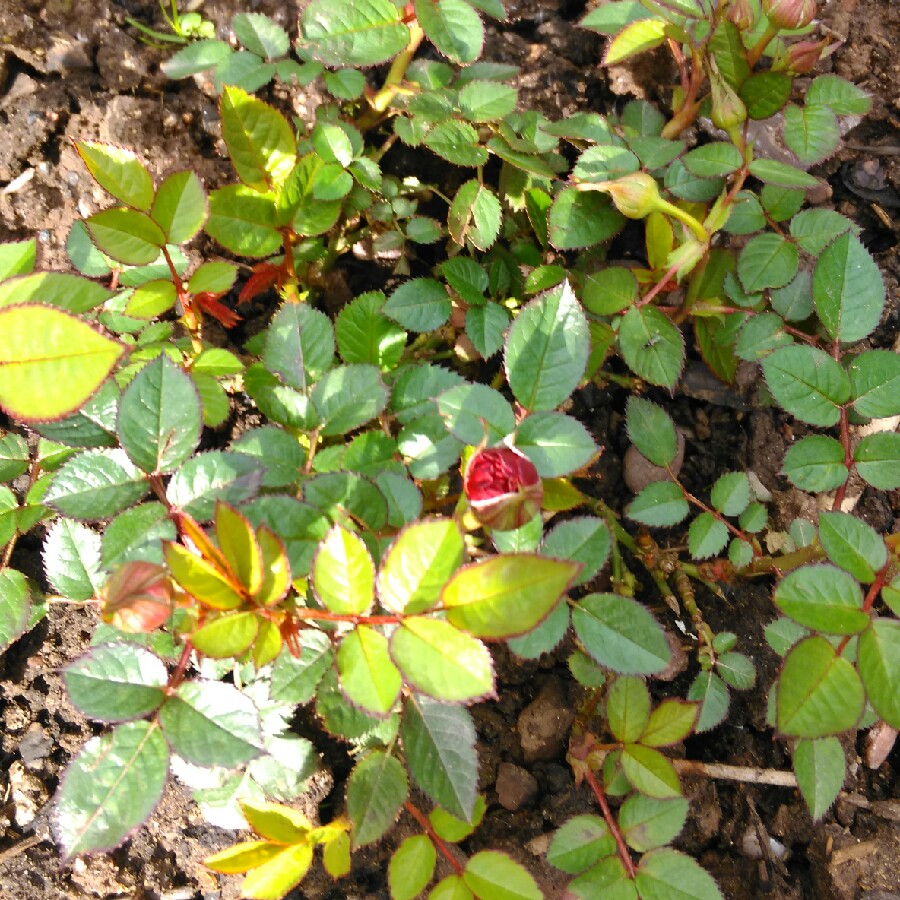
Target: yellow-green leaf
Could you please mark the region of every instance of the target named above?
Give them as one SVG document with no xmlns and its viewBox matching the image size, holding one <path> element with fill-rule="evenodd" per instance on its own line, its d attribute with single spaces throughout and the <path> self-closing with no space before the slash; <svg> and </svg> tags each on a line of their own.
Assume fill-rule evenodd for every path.
<svg viewBox="0 0 900 900">
<path fill-rule="evenodd" d="M 33 304 L 0 309 L 0 406 L 12 416 L 25 422 L 48 421 L 68 415 L 84 404 L 107 378 L 126 350 L 121 344 L 95 331 L 82 321 L 53 308 Z"/>
<path fill-rule="evenodd" d="M 243 598 L 222 572 L 210 563 L 178 544 L 170 543 L 164 548 L 166 562 L 173 577 L 183 589 L 205 605 L 215 609 L 234 609 L 243 604 Z"/>
</svg>

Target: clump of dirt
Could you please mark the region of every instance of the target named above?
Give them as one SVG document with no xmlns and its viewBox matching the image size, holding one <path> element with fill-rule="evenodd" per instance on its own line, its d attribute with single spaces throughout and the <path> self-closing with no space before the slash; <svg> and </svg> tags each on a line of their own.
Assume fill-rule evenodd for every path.
<svg viewBox="0 0 900 900">
<path fill-rule="evenodd" d="M 65 267 L 65 240 L 71 224 L 107 203 L 76 155 L 71 140 L 91 138 L 120 143 L 139 152 L 156 175 L 191 167 L 211 188 L 233 177 L 221 142 L 214 95 L 194 80 L 172 83 L 159 74 L 160 53 L 139 40 L 124 17 L 160 24 L 154 0 L 100 0 L 90 5 L 64 0 L 6 0 L 0 11 L 0 241 L 38 236 L 41 268 Z M 98 730 L 68 704 L 58 670 L 85 649 L 95 620 L 91 610 L 55 605 L 46 619 L 0 658 L 0 829 L 0 895 L 45 900 L 133 897 L 160 900 L 228 900 L 239 895 L 239 881 L 205 871 L 200 860 L 234 841 L 234 834 L 208 825 L 183 788 L 171 783 L 151 821 L 117 851 L 61 865 L 49 833 L 49 803 L 69 758 Z M 887 900 L 900 892 L 900 757 L 897 750 L 873 772 L 863 767 L 858 747 L 848 746 L 849 778 L 839 802 L 823 823 L 813 824 L 796 790 L 685 778 L 692 814 L 677 846 L 699 858 L 732 900 L 761 897 Z M 474 708 L 487 821 L 460 849 L 469 854 L 488 847 L 505 850 L 532 870 L 548 898 L 561 898 L 566 880 L 543 860 L 550 834 L 572 815 L 596 811 L 586 790 L 576 786 L 565 760 L 567 729 L 582 698 L 565 665 L 569 644 L 533 662 L 523 662 L 502 648 L 496 653 L 501 699 Z M 894 50 L 900 37 L 900 6 L 890 0 L 835 0 L 822 10 L 825 23 L 844 44 L 827 65 L 874 95 L 874 110 L 846 139 L 846 148 L 815 171 L 828 178 L 836 209 L 855 220 L 884 272 L 892 307 L 871 343 L 889 347 L 899 326 L 897 212 L 900 207 L 900 71 Z M 636 93 L 654 100 L 668 93 L 671 74 L 661 57 L 608 71 L 601 67 L 602 40 L 576 27 L 587 6 L 578 0 L 507 0 L 509 21 L 489 25 L 485 57 L 522 67 L 517 85 L 523 102 L 557 119 L 578 110 L 608 111 Z M 757 407 L 750 384 L 729 391 L 690 366 L 682 394 L 665 401 L 688 443 L 683 477 L 701 496 L 721 471 L 749 467 L 773 494 L 782 526 L 807 509 L 779 473 L 784 450 L 796 436 L 777 413 Z M 740 648 L 760 665 L 759 688 L 734 697 L 728 723 L 686 742 L 688 759 L 789 770 L 787 752 L 765 726 L 765 688 L 774 678 L 779 661 L 762 640 L 762 627 L 773 617 L 768 584 L 740 585 L 724 598 L 699 596 L 711 627 L 737 631 Z M 576 413 L 604 447 L 590 490 L 615 506 L 622 504 L 623 395 L 589 386 L 575 399 Z M 317 862 L 295 898 L 387 898 L 385 870 L 392 851 L 417 827 L 403 818 L 384 842 L 355 854 L 353 874 L 335 885 Z M 274 1 L 209 0 L 201 10 L 225 35 L 232 15 L 249 7 L 293 28 L 297 7 Z M 323 767 L 338 775 L 322 811 L 339 812 L 348 757 L 337 742 L 322 741 Z M 880 531 L 895 528 L 890 501 L 869 492 L 860 499 L 862 514 Z M 36 579 L 42 577 L 38 546 L 25 540 L 17 549 L 17 564 Z M 300 89 L 280 99 L 304 116 L 312 113 L 318 99 Z M 684 693 L 686 674 L 665 689 Z"/>
</svg>

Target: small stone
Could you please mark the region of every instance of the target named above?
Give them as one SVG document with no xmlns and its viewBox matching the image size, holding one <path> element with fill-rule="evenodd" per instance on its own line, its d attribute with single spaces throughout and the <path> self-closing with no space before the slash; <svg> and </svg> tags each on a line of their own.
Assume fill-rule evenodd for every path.
<svg viewBox="0 0 900 900">
<path fill-rule="evenodd" d="M 655 465 L 647 459 L 632 444 L 624 455 L 623 468 L 624 479 L 629 490 L 636 494 L 652 483 L 671 480 L 671 476 L 666 468 Z M 676 455 L 670 466 L 672 472 L 677 476 L 683 464 L 685 448 L 685 438 L 683 433 L 680 429 L 676 429 L 677 441 Z"/>
<path fill-rule="evenodd" d="M 532 804 L 537 795 L 538 789 L 538 784 L 535 778 L 526 770 L 512 763 L 504 762 L 499 765 L 495 787 L 500 805 L 508 810 L 515 811 Z"/>
<path fill-rule="evenodd" d="M 525 761 L 550 760 L 560 755 L 563 751 L 570 727 L 574 719 L 574 711 L 568 706 L 558 681 L 553 680 L 547 682 L 538 695 L 520 714 L 517 724 L 522 749 Z"/>
<path fill-rule="evenodd" d="M 27 729 L 18 746 L 18 751 L 22 760 L 28 768 L 37 768 L 33 764 L 38 763 L 47 757 L 52 748 L 52 742 L 41 725 L 33 722 Z"/>
</svg>

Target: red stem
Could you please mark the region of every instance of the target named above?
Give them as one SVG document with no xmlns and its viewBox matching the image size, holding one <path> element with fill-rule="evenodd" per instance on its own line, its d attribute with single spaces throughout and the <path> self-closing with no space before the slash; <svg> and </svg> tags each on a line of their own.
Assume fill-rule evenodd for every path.
<svg viewBox="0 0 900 900">
<path fill-rule="evenodd" d="M 397 615 L 380 615 L 372 616 L 336 613 L 326 610 L 321 610 L 309 608 L 297 608 L 291 613 L 295 618 L 306 620 L 340 622 L 347 622 L 357 625 L 393 625 L 402 623 L 404 617 Z"/>
<path fill-rule="evenodd" d="M 464 870 L 463 867 L 453 854 L 443 839 L 438 836 L 430 822 L 422 811 L 411 802 L 407 801 L 404 805 L 406 810 L 419 824 L 441 853 L 449 862 L 455 870 L 457 874 L 461 876 Z"/>
<path fill-rule="evenodd" d="M 735 536 L 751 545 L 755 557 L 762 557 L 762 551 L 750 535 L 735 526 L 716 510 L 708 506 L 688 491 L 678 480 L 673 473 L 669 470 L 673 480 L 681 490 L 685 499 L 689 502 L 699 507 L 702 511 L 707 512 L 720 522 L 724 524 L 729 531 Z"/>
<path fill-rule="evenodd" d="M 590 766 L 584 766 L 585 777 L 593 792 L 600 807 L 607 825 L 616 843 L 618 854 L 629 878 L 635 880 L 636 872 L 633 861 L 617 822 L 611 811 L 604 791 Z"/>
<path fill-rule="evenodd" d="M 846 493 L 849 476 L 849 471 L 853 464 L 853 457 L 850 442 L 848 410 L 846 406 L 841 406 L 840 411 L 840 439 L 844 452 L 844 463 L 848 470 L 848 480 L 845 480 L 837 489 L 832 506 L 832 511 L 839 511 L 843 503 Z"/>
<path fill-rule="evenodd" d="M 862 609 L 867 613 L 871 611 L 877 597 L 886 582 L 892 563 L 890 558 L 878 572 L 874 581 L 867 592 Z M 841 641 L 837 648 L 837 655 L 840 656 L 852 636 L 847 634 Z"/>
</svg>

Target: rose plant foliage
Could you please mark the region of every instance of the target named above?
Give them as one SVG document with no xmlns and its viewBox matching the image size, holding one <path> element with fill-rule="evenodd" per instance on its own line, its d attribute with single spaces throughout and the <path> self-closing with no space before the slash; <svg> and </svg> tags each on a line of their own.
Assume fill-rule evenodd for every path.
<svg viewBox="0 0 900 900">
<path fill-rule="evenodd" d="M 671 748 L 726 721 L 731 691 L 754 687 L 756 667 L 731 632 L 713 633 L 702 612 L 720 586 L 748 576 L 770 579 L 774 617 L 764 637 L 784 661 L 769 691 L 769 726 L 790 749 L 798 786 L 815 820 L 826 814 L 845 781 L 843 735 L 883 722 L 900 729 L 900 567 L 898 545 L 846 510 L 850 475 L 879 492 L 900 488 L 900 356 L 870 344 L 886 303 L 881 275 L 848 218 L 805 202 L 818 180 L 808 169 L 837 150 L 839 117 L 865 114 L 871 100 L 848 81 L 822 74 L 798 97 L 792 81 L 835 47 L 815 35 L 815 0 L 615 0 L 593 7 L 580 24 L 607 37 L 608 65 L 668 43 L 681 78 L 668 111 L 634 100 L 617 115 L 584 111 L 557 122 L 518 104 L 513 68 L 481 59 L 485 17 L 505 18 L 500 0 L 312 0 L 294 37 L 263 15 L 242 12 L 232 23 L 238 50 L 197 19 L 170 19 L 180 47 L 162 66 L 172 79 L 211 71 L 235 181 L 209 190 L 191 170 L 156 178 L 132 150 L 96 141 L 78 142 L 79 155 L 112 204 L 72 227 L 67 246 L 74 272 L 37 269 L 34 240 L 0 244 L 0 404 L 8 418 L 0 439 L 0 647 L 9 646 L 60 600 L 99 604 L 102 614 L 89 649 L 63 672 L 73 706 L 107 728 L 72 760 L 54 801 L 54 832 L 64 858 L 115 848 L 154 811 L 170 773 L 191 789 L 210 821 L 254 834 L 206 861 L 216 872 L 244 875 L 244 897 L 280 898 L 304 878 L 318 850 L 335 880 L 351 871 L 353 850 L 381 839 L 402 813 L 419 828 L 396 849 L 387 874 L 391 897 L 534 898 L 542 894 L 523 864 L 498 851 L 456 852 L 484 817 L 471 705 L 497 697 L 493 647 L 505 642 L 515 658 L 534 659 L 570 640 L 569 669 L 585 696 L 569 736 L 569 765 L 598 808 L 555 831 L 546 859 L 570 877 L 569 896 L 719 898 L 719 888 L 695 860 L 671 847 L 690 813 Z M 698 498 L 678 479 L 676 426 L 661 402 L 677 386 L 690 348 L 726 383 L 742 361 L 758 365 L 770 402 L 806 427 L 784 457 L 783 476 L 826 511 L 776 533 L 759 482 L 744 471 L 725 472 Z M 593 495 L 590 467 L 602 450 L 571 402 L 587 382 L 629 391 L 624 421 L 630 443 L 665 475 L 640 490 L 620 515 Z M 300 706 L 354 752 L 341 816 L 315 823 L 292 807 L 317 765 L 316 747 L 289 727 Z M 399 276 L 325 314 L 328 277 L 353 249 Z M 332 99 L 302 125 L 254 95 L 274 80 L 303 86 L 318 78 Z M 463 170 L 453 197 L 390 164 L 395 142 Z M 234 330 L 250 299 L 273 308 L 266 326 L 235 351 L 206 339 L 205 319 Z M 46 586 L 17 569 L 16 540 L 32 530 L 43 539 Z M 653 679 L 671 678 L 677 642 L 689 652 L 692 682 L 686 696 L 658 698 Z M 794 165 L 759 154 L 755 137 L 778 114 Z M 613 264 L 626 219 L 640 228 L 644 252 L 631 268 Z M 225 258 L 202 259 L 195 240 L 202 233 L 221 245 Z M 260 424 L 231 436 L 231 416 L 250 408 Z M 700 118 L 713 124 L 690 150 L 684 134 Z M 435 883 L 438 855 L 451 868 Z M 380 84 L 368 68 L 390 64 Z"/>
</svg>

